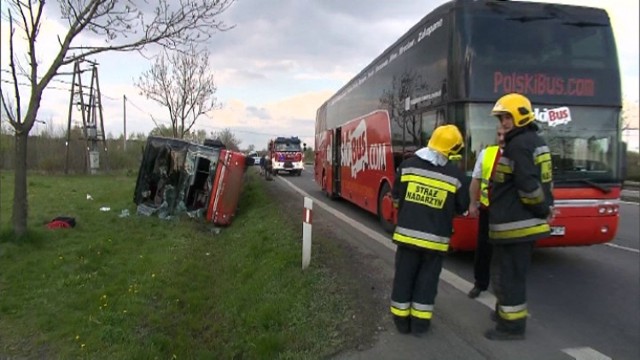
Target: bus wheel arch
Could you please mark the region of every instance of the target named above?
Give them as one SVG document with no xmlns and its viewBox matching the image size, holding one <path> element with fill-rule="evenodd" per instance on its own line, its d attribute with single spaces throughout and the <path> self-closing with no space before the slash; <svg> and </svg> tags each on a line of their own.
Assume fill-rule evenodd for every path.
<svg viewBox="0 0 640 360">
<path fill-rule="evenodd" d="M 388 181 L 384 180 L 379 188 L 378 199 L 378 204 L 377 213 L 380 224 L 384 231 L 388 233 L 392 233 L 395 227 L 394 220 L 394 212 L 393 203 L 391 195 L 391 187 Z"/>
</svg>

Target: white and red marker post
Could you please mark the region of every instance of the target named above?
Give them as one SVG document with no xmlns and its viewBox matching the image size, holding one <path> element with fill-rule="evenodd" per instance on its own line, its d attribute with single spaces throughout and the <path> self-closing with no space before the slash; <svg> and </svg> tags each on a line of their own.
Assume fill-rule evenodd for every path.
<svg viewBox="0 0 640 360">
<path fill-rule="evenodd" d="M 303 225 L 302 253 L 302 269 L 304 270 L 309 266 L 311 254 L 312 224 L 312 214 L 313 202 L 311 197 L 305 197 L 304 200 Z"/>
</svg>

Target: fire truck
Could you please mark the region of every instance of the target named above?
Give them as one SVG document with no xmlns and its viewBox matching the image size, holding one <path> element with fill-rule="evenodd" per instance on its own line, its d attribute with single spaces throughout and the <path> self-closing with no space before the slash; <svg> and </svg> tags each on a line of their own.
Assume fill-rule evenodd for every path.
<svg viewBox="0 0 640 360">
<path fill-rule="evenodd" d="M 304 168 L 303 153 L 306 149 L 306 144 L 301 142 L 299 138 L 295 136 L 291 137 L 277 137 L 269 141 L 268 148 L 268 155 L 272 162 L 272 173 L 275 175 L 282 171 L 286 171 L 290 174 L 300 176 Z"/>
</svg>

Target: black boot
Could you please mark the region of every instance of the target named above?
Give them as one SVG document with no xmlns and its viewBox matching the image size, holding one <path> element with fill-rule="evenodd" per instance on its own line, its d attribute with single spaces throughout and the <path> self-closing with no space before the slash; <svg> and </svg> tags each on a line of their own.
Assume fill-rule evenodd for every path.
<svg viewBox="0 0 640 360">
<path fill-rule="evenodd" d="M 403 334 L 407 334 L 411 332 L 411 326 L 409 317 L 402 317 L 394 316 L 393 318 L 395 326 L 399 333 Z"/>
<path fill-rule="evenodd" d="M 427 333 L 430 327 L 430 320 L 426 319 L 421 319 L 413 318 L 411 324 L 411 331 L 412 335 L 413 335 L 420 338 L 420 337 L 424 337 Z"/>
<path fill-rule="evenodd" d="M 487 290 L 479 288 L 481 287 L 475 286 L 468 292 L 468 297 L 473 299 L 478 297 L 482 291 Z"/>
</svg>

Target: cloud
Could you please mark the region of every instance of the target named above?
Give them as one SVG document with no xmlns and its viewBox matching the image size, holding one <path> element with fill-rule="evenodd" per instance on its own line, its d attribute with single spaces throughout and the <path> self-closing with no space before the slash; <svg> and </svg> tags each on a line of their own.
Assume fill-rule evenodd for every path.
<svg viewBox="0 0 640 360">
<path fill-rule="evenodd" d="M 200 120 L 197 127 L 209 132 L 229 128 L 241 139 L 243 147 L 253 144 L 260 150 L 272 136 L 300 136 L 308 145 L 313 145 L 314 121 L 317 108 L 429 12 L 446 1 L 440 0 L 417 1 L 413 0 L 382 1 L 356 0 L 289 0 L 255 1 L 239 0 L 219 18 L 236 28 L 229 31 L 216 33 L 207 43 L 212 71 L 218 88 L 217 97 L 224 105 L 223 109 L 212 111 Z M 140 95 L 133 82 L 153 63 L 136 52 L 102 54 L 90 59 L 98 62 L 99 74 L 106 132 L 117 135 L 123 132 L 125 115 L 123 95 L 127 97 L 126 110 L 127 132 L 148 132 L 155 126 L 151 120 L 152 116 L 164 125 L 169 123 L 167 110 Z M 607 8 L 613 23 L 623 78 L 623 96 L 633 101 L 638 99 L 638 32 L 624 29 L 638 29 L 638 0 L 603 2 L 599 0 L 557 0 L 564 3 Z M 55 83 L 45 93 L 39 117 L 67 125 L 70 85 Z M 53 9 L 47 12 L 47 20 L 38 41 L 38 51 L 44 62 L 49 61 L 58 50 L 57 37 L 67 33 L 63 22 Z M 4 70 L 7 65 L 7 23 L 2 19 L 1 28 L 2 51 L 0 61 Z M 78 38 L 78 44 L 102 40 L 90 34 L 85 34 Z M 151 47 L 145 54 L 152 55 L 157 48 Z M 48 2 L 47 7 L 57 7 L 56 2 Z M 68 83 L 72 80 L 67 76 L 59 79 Z"/>
</svg>

